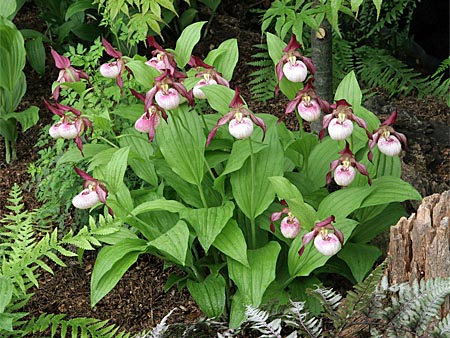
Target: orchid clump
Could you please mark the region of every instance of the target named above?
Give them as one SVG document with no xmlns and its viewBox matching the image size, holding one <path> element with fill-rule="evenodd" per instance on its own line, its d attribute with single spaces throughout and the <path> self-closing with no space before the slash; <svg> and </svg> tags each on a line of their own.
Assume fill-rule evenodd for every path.
<svg viewBox="0 0 450 338">
<path fill-rule="evenodd" d="M 147 39 L 147 42 L 151 47 L 156 48 L 150 53 L 154 56 L 144 63 L 162 72 L 168 71 L 170 75 L 174 76 L 177 66 L 174 57 L 173 53 L 170 53 L 159 44 L 158 44 L 153 36 L 149 36 Z"/>
<path fill-rule="evenodd" d="M 125 65 L 125 61 L 121 52 L 113 48 L 113 47 L 107 40 L 102 37 L 102 43 L 108 55 L 115 58 L 117 60 L 107 63 L 100 65 L 100 71 L 101 75 L 107 78 L 115 78 L 118 86 L 122 91 L 123 83 L 122 74 L 126 68 Z"/>
<path fill-rule="evenodd" d="M 59 54 L 52 48 L 51 51 L 52 56 L 55 62 L 55 66 L 60 69 L 58 77 L 56 81 L 58 83 L 53 90 L 53 96 L 55 100 L 58 100 L 61 86 L 66 82 L 77 82 L 83 79 L 89 80 L 88 74 L 81 70 L 75 69 L 71 64 L 69 58 Z"/>
<path fill-rule="evenodd" d="M 238 139 L 245 139 L 251 136 L 253 129 L 253 123 L 255 124 L 263 130 L 263 140 L 266 130 L 266 126 L 264 120 L 256 116 L 245 106 L 240 94 L 240 90 L 238 86 L 235 90 L 235 95 L 229 106 L 231 111 L 220 118 L 214 128 L 210 132 L 207 139 L 206 146 L 208 146 L 214 137 L 219 127 L 229 123 L 229 133 L 234 137 Z"/>
<path fill-rule="evenodd" d="M 202 78 L 194 86 L 193 90 L 193 94 L 195 98 L 202 99 L 206 99 L 206 96 L 201 89 L 202 86 L 217 84 L 225 86 L 229 88 L 230 87 L 229 83 L 226 79 L 222 77 L 222 74 L 216 71 L 213 66 L 207 64 L 197 56 L 192 56 L 188 64 L 196 71 L 195 77 Z"/>
</svg>

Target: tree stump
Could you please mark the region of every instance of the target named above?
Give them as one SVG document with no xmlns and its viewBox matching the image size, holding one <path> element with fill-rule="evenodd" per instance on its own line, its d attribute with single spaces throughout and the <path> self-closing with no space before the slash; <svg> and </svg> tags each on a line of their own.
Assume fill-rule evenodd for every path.
<svg viewBox="0 0 450 338">
<path fill-rule="evenodd" d="M 434 194 L 424 198 L 416 213 L 411 215 L 408 219 L 403 216 L 396 225 L 391 227 L 390 232 L 389 254 L 390 260 L 388 263 L 386 270 L 390 285 L 405 282 L 411 283 L 415 280 L 419 280 L 423 278 L 427 279 L 439 277 L 450 277 L 450 231 L 449 227 L 450 211 L 450 191 L 446 191 L 441 194 Z M 448 314 L 450 307 L 448 298 L 444 305 L 443 312 Z"/>
</svg>

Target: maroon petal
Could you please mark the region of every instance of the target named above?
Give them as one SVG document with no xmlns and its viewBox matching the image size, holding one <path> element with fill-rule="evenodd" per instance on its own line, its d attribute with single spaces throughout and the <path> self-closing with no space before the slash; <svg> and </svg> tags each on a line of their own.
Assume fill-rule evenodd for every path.
<svg viewBox="0 0 450 338">
<path fill-rule="evenodd" d="M 368 178 L 368 184 L 371 185 L 372 183 L 370 176 L 367 170 L 365 165 L 357 162 L 355 162 L 355 165 L 357 169 L 360 173 Z"/>
<path fill-rule="evenodd" d="M 122 57 L 122 53 L 119 51 L 115 50 L 111 44 L 102 36 L 102 43 L 105 48 L 107 54 L 117 59 Z"/>
<path fill-rule="evenodd" d="M 61 116 L 59 117 L 64 117 L 64 111 L 62 111 L 57 107 L 49 103 L 44 99 L 44 104 L 47 108 L 49 110 L 56 115 Z"/>
<path fill-rule="evenodd" d="M 310 58 L 303 56 L 301 58 L 303 62 L 306 66 L 309 71 L 310 71 L 312 75 L 314 75 L 316 70 L 314 64 Z"/>
<path fill-rule="evenodd" d="M 340 242 L 343 247 L 344 244 L 344 236 L 342 232 L 338 229 L 334 228 L 334 233 Z"/>
<path fill-rule="evenodd" d="M 104 186 L 103 184 L 97 183 L 95 187 L 95 190 L 99 198 L 102 203 L 106 204 L 106 199 L 108 194 L 107 190 Z"/>
<path fill-rule="evenodd" d="M 224 125 L 230 121 L 234 116 L 234 112 L 229 112 L 219 119 L 216 125 L 210 132 L 207 139 L 206 146 L 207 148 L 214 137 L 219 127 Z"/>
<path fill-rule="evenodd" d="M 332 215 L 331 216 L 327 218 L 322 221 L 315 223 L 315 229 L 316 227 L 319 228 L 326 227 L 327 225 L 331 225 L 331 223 L 335 221 L 335 217 L 336 216 Z"/>
<path fill-rule="evenodd" d="M 389 125 L 393 125 L 395 122 L 397 118 L 398 114 L 398 110 L 396 108 L 387 119 L 381 124 L 382 126 Z"/>
<path fill-rule="evenodd" d="M 264 141 L 266 132 L 266 126 L 264 120 L 260 118 L 255 116 L 254 114 L 250 113 L 249 114 L 249 115 L 252 121 L 263 130 L 263 133 L 262 142 Z"/>
<path fill-rule="evenodd" d="M 175 82 L 173 82 L 172 86 L 183 96 L 188 100 L 190 106 L 193 107 L 194 105 L 194 101 L 192 93 L 190 91 L 188 92 L 185 87 L 181 83 Z"/>
<path fill-rule="evenodd" d="M 142 94 L 138 92 L 132 88 L 130 88 L 130 90 L 133 96 L 135 96 L 135 97 L 143 102 L 145 102 L 145 96 Z"/>
<path fill-rule="evenodd" d="M 296 36 L 295 34 L 292 34 L 289 42 L 285 48 L 284 47 L 283 52 L 287 52 L 296 50 L 297 49 L 301 48 L 301 44 L 297 41 Z"/>
<path fill-rule="evenodd" d="M 52 47 L 51 49 L 51 53 L 55 62 L 56 67 L 59 69 L 65 69 L 71 66 L 71 62 L 70 62 L 69 58 L 66 57 L 57 53 Z"/>
<path fill-rule="evenodd" d="M 231 108 L 240 107 L 244 105 L 244 103 L 240 95 L 240 88 L 236 86 L 234 98 L 232 100 L 229 106 Z"/>
<path fill-rule="evenodd" d="M 97 180 L 95 179 L 91 176 L 82 170 L 75 166 L 74 165 L 74 169 L 76 172 L 83 180 L 88 181 L 96 182 Z"/>
<path fill-rule="evenodd" d="M 289 101 L 286 107 L 285 112 L 284 114 L 287 115 L 292 113 L 298 105 L 301 99 L 301 97 L 302 96 L 298 95 L 291 101 Z"/>
<path fill-rule="evenodd" d="M 398 132 L 395 131 L 391 133 L 398 138 L 400 142 L 404 145 L 404 149 L 407 150 L 408 148 L 407 143 L 407 139 L 405 135 L 399 132 Z"/>
</svg>

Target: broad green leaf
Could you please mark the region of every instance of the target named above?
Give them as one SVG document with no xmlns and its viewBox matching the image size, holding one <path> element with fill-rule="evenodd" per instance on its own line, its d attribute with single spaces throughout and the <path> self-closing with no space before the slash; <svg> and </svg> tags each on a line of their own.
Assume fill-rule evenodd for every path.
<svg viewBox="0 0 450 338">
<path fill-rule="evenodd" d="M 406 200 L 421 200 L 422 198 L 418 191 L 408 183 L 404 181 L 397 177 L 389 176 L 384 176 L 373 180 L 372 189 L 370 193 L 361 203 L 361 207 L 365 207 L 382 204 L 394 202 L 402 202 Z"/>
<path fill-rule="evenodd" d="M 361 106 L 362 94 L 361 90 L 355 75 L 354 71 L 349 72 L 341 82 L 336 90 L 335 96 L 335 100 L 344 99 L 350 104 L 354 107 L 358 107 Z"/>
<path fill-rule="evenodd" d="M 248 266 L 247 253 L 247 245 L 243 234 L 241 229 L 238 225 L 234 219 L 231 219 L 216 238 L 213 244 L 214 248 L 215 247 L 229 257 L 240 263 L 245 266 Z"/>
<path fill-rule="evenodd" d="M 123 183 L 125 173 L 127 166 L 127 161 L 130 148 L 126 147 L 118 150 L 113 154 L 107 166 L 107 169 L 105 177 L 105 181 L 109 184 L 108 186 L 112 193 L 114 193 L 118 191 Z"/>
<path fill-rule="evenodd" d="M 271 185 L 267 184 L 268 178 L 274 176 L 282 176 L 284 168 L 284 155 L 276 130 L 276 116 L 260 114 L 259 116 L 263 117 L 266 123 L 267 129 L 266 135 L 264 143 L 269 145 L 246 160 L 245 164 L 238 170 L 231 173 L 230 179 L 234 197 L 239 207 L 246 216 L 250 219 L 255 218 L 266 210 L 275 197 L 275 193 Z M 260 138 L 260 133 L 259 129 L 254 134 L 254 138 L 246 141 L 255 143 L 254 139 L 259 140 Z"/>
<path fill-rule="evenodd" d="M 238 328 L 246 319 L 245 309 L 246 311 L 246 305 L 250 305 L 246 298 L 240 290 L 238 289 L 232 298 L 231 303 L 230 317 L 229 324 L 230 328 Z"/>
<path fill-rule="evenodd" d="M 0 329 L 3 330 L 11 332 L 13 332 L 13 325 L 14 314 L 10 313 L 0 313 Z"/>
<path fill-rule="evenodd" d="M 148 244 L 160 251 L 166 254 L 171 258 L 178 264 L 185 265 L 187 252 L 189 241 L 189 230 L 187 224 L 183 221 L 180 220 L 177 224 L 164 234 L 157 238 L 149 242 Z"/>
<path fill-rule="evenodd" d="M 21 112 L 15 112 L 3 115 L 2 118 L 7 119 L 13 119 L 17 120 L 20 124 L 23 132 L 24 132 L 33 126 L 36 125 L 39 119 L 39 108 L 35 106 L 33 106 Z"/>
<path fill-rule="evenodd" d="M 198 237 L 200 243 L 205 251 L 206 253 L 212 244 L 233 215 L 234 205 L 232 202 L 227 202 L 224 206 L 196 209 L 185 209 L 179 216 L 189 222 L 194 229 Z"/>
<path fill-rule="evenodd" d="M 131 60 L 127 62 L 126 66 L 132 71 L 133 75 L 137 82 L 146 88 L 151 88 L 154 82 L 154 78 L 162 74 L 158 70 L 153 67 L 146 65 L 143 60 Z"/>
<path fill-rule="evenodd" d="M 7 18 L 11 15 L 16 11 L 16 0 L 3 0 L 2 2 L 2 6 L 0 6 L 0 16 Z"/>
<path fill-rule="evenodd" d="M 364 187 L 347 187 L 347 188 L 335 191 L 324 198 L 320 204 L 318 209 L 318 213 L 319 219 L 323 219 L 333 214 L 336 218 L 343 218 L 348 216 L 352 212 L 363 206 L 362 203 L 365 198 L 371 194 L 372 189 L 368 186 Z"/>
<path fill-rule="evenodd" d="M 199 186 L 203 178 L 205 162 L 204 153 L 206 138 L 202 129 L 200 117 L 183 104 L 169 116 L 168 123 L 163 123 L 159 126 L 156 136 L 161 151 L 170 168 L 178 175 L 186 181 L 192 184 Z"/>
<path fill-rule="evenodd" d="M 355 279 L 358 283 L 362 281 L 366 276 L 373 269 L 373 265 L 378 258 L 382 254 L 381 250 L 374 246 L 366 244 L 348 242 L 343 248 L 342 250 L 338 252 L 337 256 L 346 262 L 352 272 Z"/>
<path fill-rule="evenodd" d="M 407 217 L 408 215 L 403 206 L 399 203 L 392 203 L 385 207 L 382 205 L 378 207 L 383 207 L 384 207 L 380 213 L 374 217 L 366 220 L 360 220 L 360 224 L 355 230 L 352 234 L 351 238 L 353 242 L 362 243 L 367 243 L 377 236 L 377 235 L 388 231 L 391 226 L 396 224 L 401 217 Z M 369 207 L 366 209 L 372 209 L 378 206 Z"/>
<path fill-rule="evenodd" d="M 25 44 L 26 50 L 26 55 L 29 62 L 33 69 L 40 75 L 44 75 L 45 71 L 46 54 L 43 42 L 42 37 L 37 37 L 39 38 L 27 40 Z"/>
<path fill-rule="evenodd" d="M 287 203 L 290 210 L 300 222 L 303 227 L 310 228 L 314 227 L 314 222 L 317 221 L 317 215 L 315 210 L 309 205 L 304 202 L 301 192 L 284 177 L 270 177 L 269 180 L 278 196 L 280 200 L 284 199 Z"/>
<path fill-rule="evenodd" d="M 228 158 L 226 166 L 224 170 L 219 177 L 216 178 L 214 185 L 217 190 L 221 186 L 227 175 L 231 173 L 240 169 L 244 164 L 246 160 L 250 157 L 251 153 L 250 143 L 246 140 L 238 140 L 233 143 L 233 145 L 231 153 Z M 262 150 L 267 147 L 267 144 L 261 143 L 253 143 L 252 148 L 253 154 L 257 154 Z"/>
<path fill-rule="evenodd" d="M 231 108 L 229 106 L 234 97 L 235 93 L 233 89 L 220 85 L 208 85 L 201 88 L 207 98 L 208 102 L 212 108 L 223 115 L 229 112 Z"/>
<path fill-rule="evenodd" d="M 214 66 L 217 71 L 222 74 L 223 77 L 229 81 L 232 79 L 233 73 L 239 58 L 239 53 L 237 39 L 233 38 L 224 41 L 215 49 L 209 52 L 207 56 L 204 61 L 206 63 Z"/>
<path fill-rule="evenodd" d="M 191 280 L 187 280 L 187 287 L 190 293 L 204 314 L 209 318 L 213 318 L 221 316 L 225 308 L 226 295 L 225 292 L 226 282 L 222 275 L 219 274 L 215 276 L 210 275 L 204 280 L 200 282 L 195 282 Z"/>
<path fill-rule="evenodd" d="M 24 44 L 24 40 L 21 33 L 20 33 L 12 22 L 0 16 L 0 87 L 4 87 L 10 91 L 13 91 L 16 83 L 21 76 L 22 70 L 24 69 L 26 60 L 26 52 Z"/>
<path fill-rule="evenodd" d="M 129 164 L 137 176 L 154 186 L 158 186 L 158 179 L 154 165 L 150 158 L 155 153 L 152 144 L 148 141 L 148 136 L 138 132 L 133 128 L 124 129 L 122 136 L 119 140 L 121 147 L 129 147 L 130 151 L 128 159 Z"/>
<path fill-rule="evenodd" d="M 112 112 L 113 114 L 127 119 L 133 122 L 135 122 L 138 118 L 144 114 L 144 104 L 142 103 L 134 103 L 132 104 L 119 104 Z"/>
<path fill-rule="evenodd" d="M 27 85 L 25 75 L 23 72 L 20 72 L 20 76 L 14 84 L 14 87 L 12 91 L 4 87 L 0 87 L 0 115 L 7 114 L 11 113 L 15 111 L 19 105 L 27 89 Z"/>
<path fill-rule="evenodd" d="M 77 1 L 72 3 L 67 9 L 65 16 L 65 21 L 68 21 L 73 15 L 78 13 L 83 12 L 88 9 L 97 9 L 97 5 L 93 4 L 93 0 L 79 0 Z"/>
<path fill-rule="evenodd" d="M 281 247 L 278 242 L 270 242 L 261 248 L 253 250 L 248 250 L 247 256 L 248 256 L 249 267 L 245 266 L 229 257 L 228 261 L 229 276 L 238 287 L 239 291 L 244 297 L 245 303 L 256 307 L 260 305 L 263 296 L 267 288 L 275 279 L 276 264 Z"/>
<path fill-rule="evenodd" d="M 105 150 L 110 149 L 110 145 L 100 144 L 87 144 L 83 146 L 83 150 L 84 158 L 78 148 L 73 148 L 65 152 L 57 162 L 59 164 L 70 162 L 75 163 L 79 162 L 84 159 L 88 159 L 93 157 L 96 154 Z"/>
<path fill-rule="evenodd" d="M 286 43 L 274 34 L 267 32 L 266 34 L 268 49 L 269 54 L 275 66 L 279 62 L 283 54 L 283 49 L 286 47 Z"/>
<path fill-rule="evenodd" d="M 192 24 L 186 27 L 181 34 L 177 41 L 175 49 L 175 59 L 177 64 L 180 68 L 184 68 L 190 59 L 194 47 L 198 42 L 200 40 L 201 30 L 206 21 L 201 21 Z"/>
<path fill-rule="evenodd" d="M 102 248 L 98 254 L 91 277 L 91 307 L 95 306 L 106 294 L 110 292 L 119 281 L 131 265 L 135 263 L 140 253 L 144 253 L 147 248 L 147 242 L 141 239 L 124 239 L 124 240 L 112 246 L 106 246 Z"/>
<path fill-rule="evenodd" d="M 131 213 L 134 215 L 138 215 L 142 213 L 154 211 L 168 211 L 172 213 L 179 213 L 185 210 L 187 208 L 183 204 L 174 200 L 159 199 L 154 201 L 145 202 L 137 206 Z"/>
<path fill-rule="evenodd" d="M 313 191 L 325 186 L 326 182 L 326 177 L 327 173 L 330 169 L 330 163 L 334 160 L 338 159 L 342 155 L 338 154 L 345 147 L 344 143 L 337 142 L 326 136 L 319 144 L 315 146 L 310 155 L 308 159 L 307 167 L 306 172 L 311 181 L 311 183 L 314 187 Z"/>
<path fill-rule="evenodd" d="M 11 119 L 12 120 L 4 120 L 0 115 L 0 135 L 2 136 L 9 141 L 14 142 L 17 138 L 17 134 L 18 136 L 15 120 Z"/>
<path fill-rule="evenodd" d="M 12 298 L 13 290 L 13 285 L 10 279 L 4 276 L 0 276 L 0 313 L 3 313 L 5 309 L 9 304 Z"/>
<path fill-rule="evenodd" d="M 292 243 L 288 255 L 288 261 L 289 273 L 292 277 L 297 276 L 309 276 L 311 272 L 325 264 L 332 256 L 325 256 L 317 251 L 312 240 L 307 246 L 306 245 L 303 255 L 299 257 L 298 252 L 302 246 L 302 236 L 310 230 L 303 229 Z M 343 233 L 344 237 L 344 243 L 348 240 L 354 228 L 358 225 L 357 221 L 349 219 L 341 218 L 334 223 L 333 225 Z"/>
</svg>

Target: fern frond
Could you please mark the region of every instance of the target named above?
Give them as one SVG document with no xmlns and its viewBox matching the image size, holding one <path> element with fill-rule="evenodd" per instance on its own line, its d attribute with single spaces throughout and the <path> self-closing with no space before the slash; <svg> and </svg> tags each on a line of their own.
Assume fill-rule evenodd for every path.
<svg viewBox="0 0 450 338">
<path fill-rule="evenodd" d="M 366 46 L 355 49 L 356 54 L 356 69 L 361 80 L 369 87 L 379 87 L 384 88 L 389 91 L 391 95 L 401 94 L 407 95 L 414 91 L 423 92 L 428 84 L 426 79 L 399 60 L 392 56 L 385 50 L 374 48 Z"/>
<path fill-rule="evenodd" d="M 450 314 L 446 314 L 448 315 L 442 319 L 436 326 L 432 332 L 432 336 L 436 338 L 450 338 Z"/>
<path fill-rule="evenodd" d="M 22 330 L 23 335 L 51 330 L 51 337 L 55 337 L 58 332 L 58 337 L 64 338 L 69 336 L 73 337 L 88 338 L 100 337 L 105 338 L 125 338 L 130 337 L 130 333 L 126 333 L 125 331 L 119 331 L 119 327 L 115 325 L 107 325 L 108 321 L 103 321 L 96 319 L 83 317 L 66 320 L 64 319 L 65 315 L 61 314 L 56 315 L 52 314 L 43 314 L 38 317 L 39 318 L 33 317 Z"/>
<path fill-rule="evenodd" d="M 309 318 L 309 313 L 305 309 L 305 302 L 295 302 L 291 301 L 292 307 L 288 311 L 288 312 L 285 316 L 285 320 L 286 324 L 296 328 L 300 330 L 305 334 L 310 337 L 315 338 L 320 336 L 322 332 L 322 321 L 317 318 L 313 317 Z"/>
<path fill-rule="evenodd" d="M 247 304 L 245 313 L 247 317 L 247 321 L 253 323 L 251 327 L 264 334 L 260 338 L 267 337 L 267 338 L 271 337 L 282 338 L 280 334 L 282 329 L 281 324 L 281 319 L 277 318 L 269 323 L 267 323 L 269 316 L 268 312 L 253 307 Z"/>
<path fill-rule="evenodd" d="M 337 33 L 333 31 L 333 70 L 333 84 L 339 84 L 344 77 L 353 70 L 355 69 L 355 63 L 354 50 L 356 45 L 355 43 L 341 38 Z"/>
<path fill-rule="evenodd" d="M 275 74 L 273 61 L 271 59 L 268 50 L 267 44 L 257 44 L 252 46 L 261 50 L 261 51 L 251 56 L 256 60 L 247 63 L 252 66 L 258 67 L 258 69 L 250 74 L 250 76 L 252 79 L 249 83 L 250 87 L 251 85 L 250 91 L 253 97 L 257 100 L 261 102 L 265 102 L 269 100 L 274 98 L 274 94 L 277 81 Z"/>
</svg>

